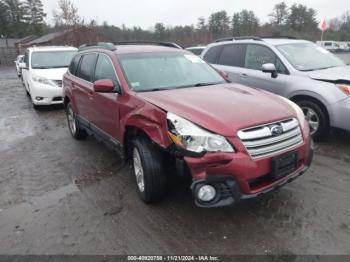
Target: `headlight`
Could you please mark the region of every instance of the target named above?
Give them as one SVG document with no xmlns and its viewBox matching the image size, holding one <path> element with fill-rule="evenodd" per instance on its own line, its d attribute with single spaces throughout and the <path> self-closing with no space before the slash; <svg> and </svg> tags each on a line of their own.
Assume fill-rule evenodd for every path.
<svg viewBox="0 0 350 262">
<path fill-rule="evenodd" d="M 169 136 L 175 144 L 189 151 L 200 153 L 207 151 L 208 152 L 235 152 L 233 148 L 226 139 L 222 136 L 215 134 L 209 132 L 203 129 L 189 121 L 172 113 L 167 113 L 168 126 L 169 130 L 168 131 Z"/>
<path fill-rule="evenodd" d="M 305 117 L 304 113 L 300 107 L 295 103 L 290 100 L 285 98 L 286 97 L 280 97 L 282 98 L 291 106 L 292 106 L 295 111 L 297 115 L 297 118 L 302 128 L 306 127 L 305 126 Z"/>
<path fill-rule="evenodd" d="M 350 85 L 342 84 L 336 84 L 336 85 L 345 95 L 350 96 Z"/>
<path fill-rule="evenodd" d="M 34 75 L 32 76 L 32 80 L 41 84 L 55 86 L 57 86 L 53 81 L 43 77 Z"/>
</svg>

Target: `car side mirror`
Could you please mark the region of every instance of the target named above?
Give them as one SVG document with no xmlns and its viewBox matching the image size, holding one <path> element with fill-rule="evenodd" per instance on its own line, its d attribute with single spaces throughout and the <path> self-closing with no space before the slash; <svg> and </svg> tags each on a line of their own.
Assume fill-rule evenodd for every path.
<svg viewBox="0 0 350 262">
<path fill-rule="evenodd" d="M 115 85 L 112 80 L 108 79 L 102 79 L 94 82 L 93 87 L 95 92 L 102 93 L 110 93 L 115 92 Z"/>
<path fill-rule="evenodd" d="M 278 73 L 276 68 L 274 64 L 270 63 L 266 63 L 268 64 L 263 64 L 262 67 L 262 72 L 266 73 L 270 73 L 272 78 L 276 78 L 278 77 Z"/>
<path fill-rule="evenodd" d="M 19 62 L 19 68 L 23 69 L 27 69 L 27 67 L 26 63 L 21 62 L 20 64 Z"/>
</svg>

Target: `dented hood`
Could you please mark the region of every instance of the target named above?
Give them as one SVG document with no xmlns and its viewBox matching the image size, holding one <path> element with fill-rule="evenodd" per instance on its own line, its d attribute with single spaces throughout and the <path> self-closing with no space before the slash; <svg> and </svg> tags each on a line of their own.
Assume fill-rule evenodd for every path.
<svg viewBox="0 0 350 262">
<path fill-rule="evenodd" d="M 341 81 L 350 82 L 350 66 L 340 66 L 342 67 L 337 67 L 321 70 L 319 70 L 308 73 L 309 77 L 316 80 L 327 81 L 336 82 Z"/>
<path fill-rule="evenodd" d="M 166 111 L 174 113 L 191 121 L 204 128 L 221 135 L 228 136 L 236 136 L 237 131 L 243 128 L 251 127 L 280 120 L 292 117 L 295 117 L 295 111 L 284 99 L 278 96 L 264 91 L 235 84 L 223 84 L 214 86 L 186 88 L 180 89 L 138 93 L 137 95 L 141 97 L 145 100 Z"/>
</svg>

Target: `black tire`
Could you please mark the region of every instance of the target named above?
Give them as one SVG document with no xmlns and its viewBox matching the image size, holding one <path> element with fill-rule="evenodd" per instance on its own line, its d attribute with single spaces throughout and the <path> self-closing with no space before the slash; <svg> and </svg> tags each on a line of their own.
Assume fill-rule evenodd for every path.
<svg viewBox="0 0 350 262">
<path fill-rule="evenodd" d="M 86 139 L 87 135 L 86 131 L 82 128 L 81 128 L 79 123 L 76 118 L 71 102 L 68 102 L 68 103 L 65 109 L 67 118 L 68 125 L 70 132 L 74 139 L 81 140 Z"/>
<path fill-rule="evenodd" d="M 152 203 L 160 201 L 163 197 L 165 193 L 166 189 L 167 181 L 167 173 L 164 167 L 164 154 L 154 145 L 153 145 L 149 139 L 142 137 L 138 137 L 132 141 L 132 157 L 133 169 L 136 181 L 138 192 L 142 200 L 146 203 Z M 140 188 L 136 174 L 135 163 L 135 149 L 139 153 L 141 165 L 143 170 L 143 174 L 144 190 Z"/>
<path fill-rule="evenodd" d="M 310 124 L 310 131 L 314 140 L 320 140 L 326 136 L 329 132 L 329 120 L 327 114 L 327 113 L 323 107 L 317 102 L 309 100 L 299 100 L 301 101 L 296 101 L 296 102 L 302 109 L 306 117 Z M 313 119 L 317 119 L 319 124 L 317 129 L 313 128 L 314 124 L 315 121 L 309 120 L 307 115 L 311 110 L 314 114 L 315 115 L 311 118 Z"/>
</svg>

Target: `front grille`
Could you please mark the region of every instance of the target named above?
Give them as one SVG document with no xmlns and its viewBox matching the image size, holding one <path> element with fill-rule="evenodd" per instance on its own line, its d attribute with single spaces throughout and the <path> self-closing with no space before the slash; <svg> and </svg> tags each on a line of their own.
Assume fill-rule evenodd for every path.
<svg viewBox="0 0 350 262">
<path fill-rule="evenodd" d="M 62 97 L 55 97 L 51 100 L 57 102 L 59 101 L 62 101 L 63 100 Z"/>
<path fill-rule="evenodd" d="M 57 86 L 62 87 L 63 81 L 61 80 L 52 80 Z"/>
<path fill-rule="evenodd" d="M 294 118 L 278 122 L 250 128 L 238 131 L 238 136 L 246 148 L 248 152 L 252 158 L 260 158 L 286 150 L 291 149 L 301 144 L 303 140 L 301 132 L 298 121 Z M 273 134 L 272 130 L 277 126 L 282 128 L 281 132 L 277 134 Z"/>
<path fill-rule="evenodd" d="M 228 185 L 224 183 L 221 183 L 219 186 L 221 199 L 226 199 L 232 197 L 232 194 L 230 189 Z"/>
</svg>

